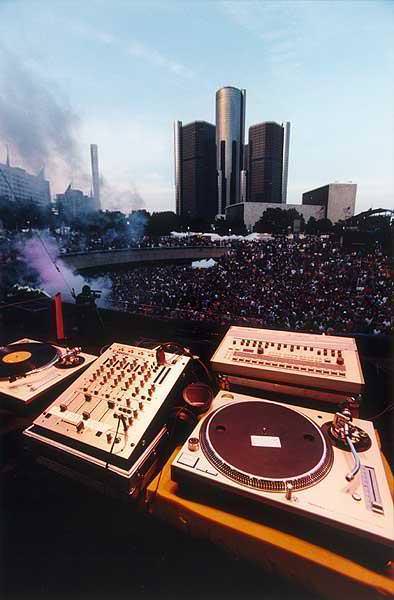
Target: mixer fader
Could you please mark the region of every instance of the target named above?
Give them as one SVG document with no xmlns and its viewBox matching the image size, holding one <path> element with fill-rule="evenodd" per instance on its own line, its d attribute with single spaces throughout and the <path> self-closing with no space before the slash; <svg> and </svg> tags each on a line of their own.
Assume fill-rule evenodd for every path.
<svg viewBox="0 0 394 600">
<path fill-rule="evenodd" d="M 96 360 L 94 364 L 39 416 L 25 433 L 42 447 L 55 448 L 65 455 L 71 455 L 76 463 L 89 463 L 114 470 L 120 475 L 126 477 L 135 462 L 147 448 L 164 424 L 183 381 L 189 361 L 188 357 L 166 353 L 164 361 L 157 362 L 155 351 L 147 349 L 114 343 Z"/>
</svg>

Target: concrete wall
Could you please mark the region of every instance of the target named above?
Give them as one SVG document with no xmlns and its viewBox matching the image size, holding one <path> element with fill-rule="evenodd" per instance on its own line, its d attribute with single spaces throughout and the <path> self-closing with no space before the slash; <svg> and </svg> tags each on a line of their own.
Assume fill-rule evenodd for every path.
<svg viewBox="0 0 394 600">
<path fill-rule="evenodd" d="M 233 216 L 239 218 L 243 208 L 243 217 L 245 225 L 248 229 L 252 228 L 266 210 L 270 208 L 278 208 L 285 210 L 296 209 L 300 214 L 304 216 L 306 223 L 312 215 L 317 220 L 325 217 L 325 210 L 323 206 L 318 206 L 295 204 L 262 203 L 256 202 L 247 202 L 247 203 L 235 205 L 228 208 L 227 213 L 229 217 Z"/>
<path fill-rule="evenodd" d="M 348 184 L 334 183 L 329 185 L 329 191 L 327 209 L 327 218 L 331 220 L 335 224 L 337 221 L 346 219 L 354 215 L 355 209 L 357 185 L 355 184 Z"/>
<path fill-rule="evenodd" d="M 211 247 L 167 248 L 157 248 L 136 249 L 70 254 L 61 256 L 61 260 L 70 268 L 76 270 L 130 264 L 165 261 L 190 260 L 197 260 L 205 258 L 215 258 L 220 257 L 228 252 L 228 248 L 222 247 Z"/>
</svg>

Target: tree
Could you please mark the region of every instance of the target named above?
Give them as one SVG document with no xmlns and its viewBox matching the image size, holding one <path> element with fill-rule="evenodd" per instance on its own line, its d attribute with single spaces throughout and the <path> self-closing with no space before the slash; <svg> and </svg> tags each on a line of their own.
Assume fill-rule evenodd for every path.
<svg viewBox="0 0 394 600">
<path fill-rule="evenodd" d="M 292 228 L 294 220 L 299 218 L 301 221 L 301 228 L 303 227 L 304 219 L 296 209 L 287 210 L 279 208 L 267 208 L 262 215 L 259 221 L 255 224 L 254 231 L 260 233 L 286 233 L 290 227 Z"/>
<path fill-rule="evenodd" d="M 318 235 L 332 232 L 333 229 L 333 225 L 330 219 L 325 218 L 318 220 L 316 223 L 316 232 Z"/>
<path fill-rule="evenodd" d="M 180 226 L 180 218 L 174 212 L 168 211 L 162 212 L 154 212 L 151 216 L 147 226 L 147 234 L 154 236 L 169 235 L 171 231 L 178 229 Z"/>
<path fill-rule="evenodd" d="M 0 217 L 6 230 L 11 231 L 35 228 L 40 229 L 48 226 L 51 218 L 51 210 L 50 206 L 43 206 L 34 202 L 30 199 L 25 199 L 17 198 L 11 202 L 8 197 L 3 197 L 0 197 Z"/>
</svg>

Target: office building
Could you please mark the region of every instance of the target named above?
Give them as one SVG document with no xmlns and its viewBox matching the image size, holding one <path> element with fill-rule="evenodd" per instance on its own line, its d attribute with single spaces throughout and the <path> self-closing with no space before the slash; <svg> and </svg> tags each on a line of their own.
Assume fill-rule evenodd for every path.
<svg viewBox="0 0 394 600">
<path fill-rule="evenodd" d="M 304 218 L 306 223 L 311 216 L 317 220 L 327 218 L 334 224 L 339 221 L 347 219 L 354 216 L 355 209 L 357 185 L 350 183 L 343 184 L 339 183 L 332 183 L 304 193 L 302 197 L 302 204 L 252 202 L 240 203 L 236 205 L 229 206 L 226 211 L 226 217 L 231 222 L 244 223 L 247 228 L 251 230 L 261 217 L 266 210 L 272 208 L 278 208 L 285 210 L 296 209 Z"/>
<path fill-rule="evenodd" d="M 7 150 L 7 159 L 5 164 L 0 163 L 0 198 L 6 198 L 11 201 L 16 200 L 29 200 L 41 206 L 46 207 L 50 204 L 50 188 L 49 181 L 45 179 L 44 168 L 36 176 L 19 167 L 14 167 L 10 165 L 9 155 Z"/>
<path fill-rule="evenodd" d="M 175 180 L 175 196 L 176 214 L 182 217 L 181 191 L 182 192 L 182 126 L 182 121 L 174 121 L 174 158 L 175 174 L 174 172 Z"/>
<path fill-rule="evenodd" d="M 176 121 L 174 125 L 175 175 L 176 211 L 178 215 L 194 219 L 200 218 L 204 219 L 214 217 L 217 213 L 217 194 L 215 126 L 204 121 L 196 121 L 183 126 L 181 121 Z"/>
<path fill-rule="evenodd" d="M 93 197 L 86 196 L 81 190 L 73 189 L 70 184 L 63 194 L 56 194 L 56 206 L 59 216 L 66 221 L 81 218 L 91 211 L 96 210 L 95 206 L 95 201 Z"/>
<path fill-rule="evenodd" d="M 276 122 L 265 122 L 249 127 L 248 160 L 249 167 L 248 176 L 248 201 L 253 202 L 278 203 L 282 202 L 283 151 L 284 133 L 284 128 Z"/>
<path fill-rule="evenodd" d="M 223 87 L 216 92 L 216 160 L 218 175 L 218 214 L 225 215 L 226 206 L 240 202 L 240 190 L 241 170 L 243 170 L 243 152 L 245 129 L 245 113 L 246 91 L 231 87 Z"/>
<path fill-rule="evenodd" d="M 340 220 L 346 219 L 354 215 L 356 199 L 357 184 L 349 183 L 332 183 L 303 193 L 302 198 L 302 204 L 305 205 L 323 206 L 325 212 L 324 217 L 335 223 Z"/>
<path fill-rule="evenodd" d="M 92 182 L 93 196 L 92 194 L 93 202 L 93 207 L 95 211 L 101 210 L 100 189 L 99 171 L 98 160 L 98 148 L 96 144 L 90 144 L 91 160 L 92 178 Z"/>
<path fill-rule="evenodd" d="M 286 205 L 287 199 L 288 173 L 289 163 L 290 136 L 290 122 L 286 122 L 282 124 L 284 131 L 283 154 L 283 160 L 282 183 L 282 203 Z"/>
</svg>

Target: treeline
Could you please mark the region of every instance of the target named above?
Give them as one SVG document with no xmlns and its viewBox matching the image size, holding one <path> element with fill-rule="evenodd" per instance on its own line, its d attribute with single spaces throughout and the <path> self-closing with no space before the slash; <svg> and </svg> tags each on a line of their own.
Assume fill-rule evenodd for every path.
<svg viewBox="0 0 394 600">
<path fill-rule="evenodd" d="M 89 213 L 83 217 L 65 220 L 54 213 L 50 207 L 44 207 L 27 200 L 17 199 L 11 202 L 8 198 L 0 197 L 0 227 L 8 231 L 18 231 L 49 228 L 53 230 L 66 226 L 87 236 L 99 236 L 109 232 L 136 238 L 146 235 L 153 237 L 167 235 L 174 231 L 215 232 L 221 235 L 235 234 L 242 235 L 248 233 L 243 223 L 222 219 L 216 220 L 190 219 L 178 216 L 173 211 L 156 212 L 150 213 L 145 210 L 132 211 L 128 215 L 118 211 L 102 211 Z M 318 220 L 311 216 L 307 222 L 296 209 L 284 210 L 278 208 L 268 208 L 254 227 L 254 232 L 265 233 L 282 234 L 293 232 L 312 234 L 338 233 L 342 231 L 345 225 L 349 230 L 349 222 L 339 222 L 334 225 L 330 220 L 325 218 Z M 381 215 L 372 215 L 357 224 L 357 230 L 364 232 L 379 232 L 383 237 L 392 236 L 392 227 L 389 216 Z"/>
</svg>

